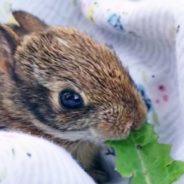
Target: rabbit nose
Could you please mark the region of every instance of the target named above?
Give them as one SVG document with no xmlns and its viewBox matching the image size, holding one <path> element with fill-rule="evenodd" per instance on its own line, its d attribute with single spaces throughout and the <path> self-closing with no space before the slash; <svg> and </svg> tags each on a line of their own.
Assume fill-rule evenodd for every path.
<svg viewBox="0 0 184 184">
<path fill-rule="evenodd" d="M 141 126 L 147 122 L 147 115 L 144 115 L 144 116 L 140 122 L 140 126 Z"/>
<path fill-rule="evenodd" d="M 146 123 L 147 121 L 147 115 L 144 115 L 142 119 L 141 117 L 141 120 L 139 122 L 135 122 L 133 126 L 133 129 L 138 129 L 142 127 L 142 125 Z"/>
<path fill-rule="evenodd" d="M 144 116 L 141 121 L 140 123 L 143 124 L 147 122 L 147 115 L 144 115 Z"/>
</svg>

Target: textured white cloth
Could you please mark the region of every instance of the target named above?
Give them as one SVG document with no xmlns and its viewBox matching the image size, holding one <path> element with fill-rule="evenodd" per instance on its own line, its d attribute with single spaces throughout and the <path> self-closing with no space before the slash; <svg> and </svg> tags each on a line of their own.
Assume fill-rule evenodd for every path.
<svg viewBox="0 0 184 184">
<path fill-rule="evenodd" d="M 0 135 L 0 183 L 3 184 L 96 184 L 81 168 L 71 156 L 70 154 L 60 147 L 57 146 L 50 142 L 43 139 L 20 133 L 12 132 L 2 132 L 1 130 Z"/>
<path fill-rule="evenodd" d="M 149 107 L 149 122 L 153 124 L 160 137 L 161 142 L 172 144 L 172 156 L 176 159 L 180 159 L 184 160 L 184 135 L 183 131 L 184 123 L 184 38 L 184 0 L 93 0 L 12 0 L 12 8 L 25 10 L 39 17 L 43 20 L 50 24 L 54 24 L 74 26 L 88 33 L 98 40 L 112 46 L 122 60 L 123 65 L 127 67 L 131 75 L 140 89 Z M 3 13 L 0 17 L 0 21 L 7 21 L 7 16 Z M 176 184 L 184 184 L 184 178 L 182 179 Z"/>
</svg>

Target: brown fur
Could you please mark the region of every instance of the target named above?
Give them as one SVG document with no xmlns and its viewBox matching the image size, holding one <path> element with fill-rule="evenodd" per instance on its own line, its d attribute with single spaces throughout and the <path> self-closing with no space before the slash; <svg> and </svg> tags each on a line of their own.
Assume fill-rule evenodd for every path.
<svg viewBox="0 0 184 184">
<path fill-rule="evenodd" d="M 126 137 L 130 129 L 138 126 L 143 120 L 145 116 L 145 107 L 139 94 L 130 78 L 130 76 L 120 63 L 114 52 L 105 46 L 98 43 L 85 34 L 71 28 L 61 27 L 49 27 L 31 15 L 23 12 L 16 12 L 14 15 L 20 25 L 20 29 L 14 29 L 4 25 L 0 26 L 0 41 L 1 45 L 0 52 L 1 57 L 0 62 L 0 127 L 22 131 L 47 138 L 69 150 L 87 171 L 98 181 L 94 172 L 90 171 L 93 166 L 93 160 L 100 148 L 104 139 L 114 139 Z M 58 95 L 60 91 L 66 87 L 71 88 L 80 93 L 84 100 L 85 106 L 78 110 L 67 110 L 61 107 L 58 101 Z M 63 132 L 89 131 L 91 128 L 95 133 L 94 141 L 91 133 L 91 140 L 85 140 L 85 136 L 80 140 L 75 141 L 65 140 L 44 130 L 41 125 L 51 128 L 53 132 L 56 131 L 62 135 Z M 16 43 L 16 47 L 15 52 L 12 48 L 11 43 Z"/>
</svg>

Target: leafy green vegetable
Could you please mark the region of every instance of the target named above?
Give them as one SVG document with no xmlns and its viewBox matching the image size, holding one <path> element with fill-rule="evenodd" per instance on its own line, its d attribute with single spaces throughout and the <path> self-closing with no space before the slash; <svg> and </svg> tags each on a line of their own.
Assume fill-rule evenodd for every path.
<svg viewBox="0 0 184 184">
<path fill-rule="evenodd" d="M 170 152 L 170 146 L 165 144 L 158 144 L 157 136 L 154 132 L 151 125 L 145 124 L 141 129 L 133 131 L 126 140 L 112 141 L 107 141 L 107 143 L 115 149 L 116 155 L 116 169 L 122 176 L 127 177 L 132 177 L 131 184 L 170 184 L 179 178 L 184 172 L 184 162 L 180 161 L 176 161 L 171 158 L 169 154 Z"/>
</svg>

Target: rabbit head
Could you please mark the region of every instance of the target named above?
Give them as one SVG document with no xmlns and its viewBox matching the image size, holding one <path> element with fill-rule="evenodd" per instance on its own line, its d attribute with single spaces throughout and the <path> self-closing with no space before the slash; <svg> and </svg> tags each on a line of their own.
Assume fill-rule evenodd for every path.
<svg viewBox="0 0 184 184">
<path fill-rule="evenodd" d="M 146 109 L 141 97 L 128 73 L 122 65 L 114 52 L 107 47 L 95 41 L 87 35 L 72 28 L 57 26 L 48 26 L 37 18 L 27 13 L 19 11 L 13 13 L 20 26 L 14 27 L 1 25 L 0 30 L 0 34 L 2 45 L 0 49 L 2 57 L 1 58 L 0 70 L 10 77 L 14 85 L 11 90 L 13 105 L 21 107 L 24 111 L 19 112 L 19 116 L 25 118 L 29 114 L 38 121 L 33 121 L 34 126 L 52 135 L 75 141 L 88 139 L 93 140 L 118 139 L 126 137 L 131 129 L 139 126 L 143 121 L 145 117 Z"/>
</svg>

